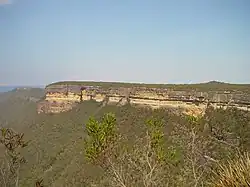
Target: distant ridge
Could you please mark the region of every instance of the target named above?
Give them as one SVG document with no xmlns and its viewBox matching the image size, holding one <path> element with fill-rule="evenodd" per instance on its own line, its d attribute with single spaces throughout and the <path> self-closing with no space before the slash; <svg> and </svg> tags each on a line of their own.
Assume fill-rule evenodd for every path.
<svg viewBox="0 0 250 187">
<path fill-rule="evenodd" d="M 213 81 L 208 81 L 210 82 L 206 82 L 202 84 L 215 85 L 238 85 L 241 86 L 239 85 L 246 86 L 250 86 L 250 83 L 231 83 L 227 82 Z"/>
<path fill-rule="evenodd" d="M 157 86 L 167 87 L 170 86 L 182 86 L 180 85 L 190 86 L 209 85 L 228 85 L 233 86 L 239 85 L 250 86 L 250 83 L 248 84 L 233 83 L 229 83 L 217 81 L 212 80 L 212 81 L 196 83 L 180 83 L 176 84 L 168 83 L 161 84 L 157 83 L 144 83 L 126 82 L 121 82 L 97 81 L 72 81 L 68 80 L 70 81 L 62 81 L 54 82 L 50 84 L 48 84 L 45 88 L 49 86 L 58 85 L 67 85 L 65 84 L 74 85 L 81 85 L 79 84 L 88 85 L 100 85 L 105 86 L 103 85 L 115 86 L 119 85 L 120 86 L 140 86 L 138 87 L 145 86 L 150 86 L 148 87 Z"/>
<path fill-rule="evenodd" d="M 8 92 L 13 90 L 17 88 L 14 86 L 0 86 L 0 93 Z"/>
<path fill-rule="evenodd" d="M 107 88 L 133 88 L 138 87 L 136 88 L 142 87 L 147 88 L 166 89 L 178 91 L 198 91 L 203 92 L 212 91 L 225 92 L 223 91 L 232 92 L 236 91 L 241 92 L 245 92 L 250 93 L 250 84 L 237 84 L 227 83 L 215 81 L 211 81 L 204 83 L 181 84 L 153 84 L 143 83 L 113 82 L 108 82 L 86 81 L 61 81 L 59 82 L 55 82 L 46 86 L 45 88 L 47 91 L 52 89 L 56 89 L 60 87 L 71 86 L 78 87 L 80 90 L 81 86 L 89 86 Z"/>
<path fill-rule="evenodd" d="M 211 84 L 229 84 L 231 83 L 227 83 L 218 81 L 210 81 L 206 83 Z"/>
<path fill-rule="evenodd" d="M 11 91 L 22 90 L 34 88 L 44 88 L 44 86 L 0 86 L 0 93 L 9 92 Z"/>
</svg>

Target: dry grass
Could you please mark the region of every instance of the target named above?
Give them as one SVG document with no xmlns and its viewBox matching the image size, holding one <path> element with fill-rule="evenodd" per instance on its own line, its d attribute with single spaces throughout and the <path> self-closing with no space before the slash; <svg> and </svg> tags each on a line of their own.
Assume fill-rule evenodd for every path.
<svg viewBox="0 0 250 187">
<path fill-rule="evenodd" d="M 245 154 L 238 156 L 238 158 L 234 160 L 229 160 L 226 164 L 220 165 L 216 173 L 215 174 L 215 179 L 213 183 L 212 184 L 213 187 L 246 187 L 250 186 L 250 157 L 248 153 L 245 153 Z"/>
</svg>

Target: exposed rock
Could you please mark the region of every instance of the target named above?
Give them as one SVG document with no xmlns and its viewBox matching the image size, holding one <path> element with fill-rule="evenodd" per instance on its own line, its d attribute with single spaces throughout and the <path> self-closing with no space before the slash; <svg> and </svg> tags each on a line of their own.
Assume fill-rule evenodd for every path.
<svg viewBox="0 0 250 187">
<path fill-rule="evenodd" d="M 38 108 L 37 112 L 40 113 L 59 113 L 68 111 L 72 109 L 76 104 L 77 103 L 72 102 L 64 101 L 66 102 L 62 102 L 52 101 L 54 102 L 48 101 L 43 101 L 38 104 Z"/>
<path fill-rule="evenodd" d="M 210 82 L 207 86 L 207 91 L 204 91 L 205 86 L 202 84 L 198 85 L 170 85 L 172 86 L 164 85 L 152 85 L 148 86 L 143 84 L 139 85 L 134 84 L 114 83 L 95 83 L 75 82 L 65 82 L 63 83 L 58 83 L 46 86 L 46 95 L 45 100 L 39 103 L 38 108 L 38 113 L 44 112 L 47 113 L 57 113 L 70 110 L 80 102 L 93 99 L 98 102 L 102 102 L 108 104 L 124 105 L 128 103 L 132 105 L 149 106 L 153 108 L 167 107 L 182 108 L 185 113 L 195 115 L 202 114 L 206 108 L 208 102 L 215 107 L 221 107 L 225 108 L 230 107 L 237 107 L 245 110 L 249 110 L 250 102 L 250 86 L 248 85 L 240 86 L 221 83 L 216 87 L 217 83 Z"/>
</svg>

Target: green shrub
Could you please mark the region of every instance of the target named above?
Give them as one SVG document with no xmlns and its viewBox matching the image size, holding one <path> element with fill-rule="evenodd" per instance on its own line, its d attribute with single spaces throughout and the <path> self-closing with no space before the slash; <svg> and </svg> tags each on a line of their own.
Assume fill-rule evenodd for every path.
<svg viewBox="0 0 250 187">
<path fill-rule="evenodd" d="M 101 121 L 99 121 L 91 117 L 86 125 L 87 138 L 86 136 L 85 141 L 85 152 L 86 156 L 89 161 L 94 161 L 111 146 L 117 136 L 116 131 L 116 119 L 113 113 L 108 113 L 103 116 L 103 117 Z"/>
</svg>

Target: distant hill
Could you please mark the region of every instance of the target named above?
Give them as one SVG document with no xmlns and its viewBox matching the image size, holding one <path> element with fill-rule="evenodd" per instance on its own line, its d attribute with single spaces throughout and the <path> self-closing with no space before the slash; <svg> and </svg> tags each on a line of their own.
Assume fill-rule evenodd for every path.
<svg viewBox="0 0 250 187">
<path fill-rule="evenodd" d="M 7 92 L 17 89 L 23 89 L 27 88 L 25 89 L 30 88 L 28 89 L 33 88 L 44 88 L 44 86 L 31 86 L 33 87 L 29 86 L 0 86 L 0 93 Z"/>
<path fill-rule="evenodd" d="M 35 98 L 39 98 L 43 97 L 45 93 L 44 94 L 44 89 L 40 88 L 21 87 L 14 88 L 12 87 L 6 87 L 4 88 L 2 87 L 3 92 L 0 93 L 0 102 L 9 99 L 19 98 L 24 99 Z"/>
<path fill-rule="evenodd" d="M 183 91 L 187 90 L 208 91 L 212 89 L 212 90 L 219 91 L 232 91 L 237 90 L 239 91 L 250 92 L 250 84 L 236 84 L 213 81 L 203 83 L 185 84 L 151 84 L 143 83 L 123 82 L 104 82 L 84 81 L 62 81 L 60 82 L 55 82 L 46 86 L 46 88 L 52 88 L 53 86 L 72 85 L 96 86 L 105 87 L 140 87 L 157 88 L 161 88 L 177 90 Z"/>
<path fill-rule="evenodd" d="M 16 88 L 17 87 L 11 86 L 0 86 L 0 93 L 5 92 L 7 92 L 12 90 Z"/>
</svg>

